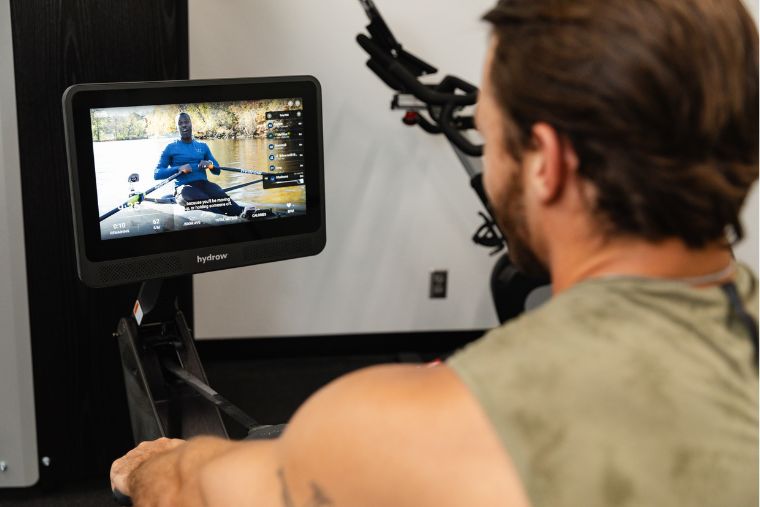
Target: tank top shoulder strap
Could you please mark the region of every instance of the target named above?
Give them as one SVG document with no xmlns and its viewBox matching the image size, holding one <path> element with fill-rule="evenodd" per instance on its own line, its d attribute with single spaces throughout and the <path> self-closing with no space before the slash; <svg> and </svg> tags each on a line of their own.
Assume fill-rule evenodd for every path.
<svg viewBox="0 0 760 507">
<path fill-rule="evenodd" d="M 726 295 L 733 311 L 743 324 L 749 335 L 752 341 L 754 352 L 754 364 L 757 369 L 759 355 L 758 350 L 758 336 L 759 334 L 757 321 L 748 313 L 743 303 L 736 286 L 732 281 L 721 285 L 721 288 Z"/>
</svg>

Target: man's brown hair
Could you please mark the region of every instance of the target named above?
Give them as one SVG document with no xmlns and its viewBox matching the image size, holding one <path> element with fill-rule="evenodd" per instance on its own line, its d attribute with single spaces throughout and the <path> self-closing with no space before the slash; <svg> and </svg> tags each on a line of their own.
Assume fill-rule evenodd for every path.
<svg viewBox="0 0 760 507">
<path fill-rule="evenodd" d="M 492 24 L 497 43 L 490 77 L 509 126 L 507 144 L 516 159 L 529 144 L 531 128 L 536 122 L 547 122 L 572 142 L 580 161 L 579 175 L 592 182 L 598 191 L 594 205 L 611 234 L 634 234 L 653 241 L 676 236 L 695 249 L 724 238 L 727 232 L 736 240 L 744 236 L 738 217 L 749 188 L 758 175 L 758 37 L 756 27 L 740 0 L 503 0 L 484 17 Z"/>
</svg>

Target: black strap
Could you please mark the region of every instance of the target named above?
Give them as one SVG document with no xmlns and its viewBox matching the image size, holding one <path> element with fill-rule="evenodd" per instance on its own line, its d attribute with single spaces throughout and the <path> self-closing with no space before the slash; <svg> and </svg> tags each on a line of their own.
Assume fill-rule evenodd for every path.
<svg viewBox="0 0 760 507">
<path fill-rule="evenodd" d="M 728 298 L 733 310 L 739 318 L 747 330 L 752 340 L 754 351 L 754 363 L 757 368 L 758 361 L 758 324 L 755 320 L 746 310 L 744 306 L 735 284 L 731 282 L 724 284 L 720 286 Z"/>
</svg>

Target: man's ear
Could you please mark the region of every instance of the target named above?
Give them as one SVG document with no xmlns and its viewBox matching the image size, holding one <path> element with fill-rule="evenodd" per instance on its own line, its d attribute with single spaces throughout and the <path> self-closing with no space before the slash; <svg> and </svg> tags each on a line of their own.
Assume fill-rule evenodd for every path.
<svg viewBox="0 0 760 507">
<path fill-rule="evenodd" d="M 528 162 L 530 179 L 529 185 L 533 185 L 533 192 L 541 201 L 548 204 L 559 198 L 563 193 L 568 182 L 568 177 L 577 170 L 578 164 L 577 156 L 569 140 L 559 135 L 555 128 L 546 123 L 537 123 L 532 127 L 531 136 L 532 134 L 530 153 L 526 158 Z"/>
</svg>

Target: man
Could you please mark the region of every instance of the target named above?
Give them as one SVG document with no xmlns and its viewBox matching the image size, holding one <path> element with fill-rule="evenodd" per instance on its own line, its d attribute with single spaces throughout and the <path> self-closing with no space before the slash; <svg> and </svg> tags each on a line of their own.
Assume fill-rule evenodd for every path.
<svg viewBox="0 0 760 507">
<path fill-rule="evenodd" d="M 138 505 L 415 507 L 434 506 L 754 506 L 758 501 L 757 279 L 733 260 L 725 235 L 742 236 L 737 216 L 749 188 L 758 175 L 758 101 L 757 30 L 738 0 L 504 0 L 485 18 L 495 26 L 477 110 L 477 124 L 486 141 L 484 183 L 516 261 L 529 270 L 550 272 L 555 296 L 549 303 L 495 330 L 442 365 L 433 367 L 385 366 L 356 372 L 320 390 L 296 413 L 282 437 L 275 441 L 237 443 L 208 438 L 146 442 L 112 465 L 112 485 L 132 495 Z"/>
<path fill-rule="evenodd" d="M 162 153 L 154 173 L 154 178 L 158 180 L 165 179 L 178 172 L 183 173 L 174 180 L 175 188 L 175 198 L 178 204 L 186 206 L 195 202 L 211 199 L 229 199 L 229 205 L 209 208 L 208 211 L 234 216 L 240 216 L 244 208 L 234 202 L 217 184 L 208 181 L 206 174 L 207 170 L 216 175 L 220 174 L 219 164 L 213 156 L 207 144 L 193 139 L 191 118 L 187 112 L 177 114 L 177 129 L 181 139 L 168 144 Z"/>
</svg>

